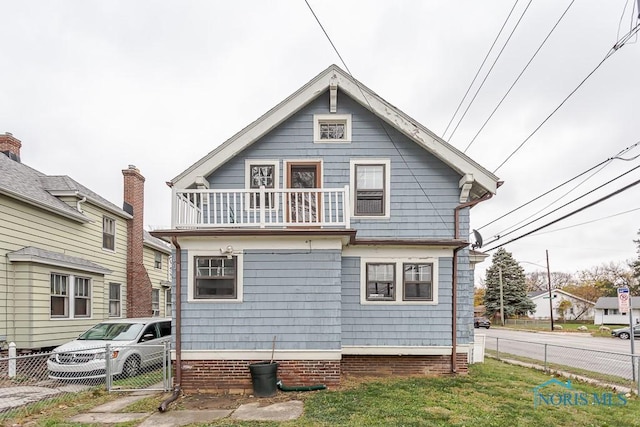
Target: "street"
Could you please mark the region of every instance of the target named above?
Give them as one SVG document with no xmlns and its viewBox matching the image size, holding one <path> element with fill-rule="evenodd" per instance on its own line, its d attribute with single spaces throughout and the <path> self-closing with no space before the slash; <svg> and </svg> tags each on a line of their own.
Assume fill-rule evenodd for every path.
<svg viewBox="0 0 640 427">
<path fill-rule="evenodd" d="M 630 352 L 630 341 L 606 337 L 593 337 L 588 334 L 579 333 L 543 332 L 530 332 L 496 328 L 492 328 L 488 330 L 480 329 L 475 331 L 476 335 L 486 335 L 486 349 L 501 353 L 517 355 L 559 365 L 563 365 L 620 377 L 631 380 L 633 376 Z M 640 346 L 640 342 L 635 342 L 636 346 Z"/>
</svg>

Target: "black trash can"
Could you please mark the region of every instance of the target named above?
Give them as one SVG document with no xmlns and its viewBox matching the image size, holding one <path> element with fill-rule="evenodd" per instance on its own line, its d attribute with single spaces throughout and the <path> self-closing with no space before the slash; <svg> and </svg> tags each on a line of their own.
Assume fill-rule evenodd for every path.
<svg viewBox="0 0 640 427">
<path fill-rule="evenodd" d="M 252 364 L 249 365 L 252 381 L 254 393 L 256 397 L 270 397 L 276 394 L 277 388 L 277 375 L 278 363 L 265 361 Z"/>
</svg>

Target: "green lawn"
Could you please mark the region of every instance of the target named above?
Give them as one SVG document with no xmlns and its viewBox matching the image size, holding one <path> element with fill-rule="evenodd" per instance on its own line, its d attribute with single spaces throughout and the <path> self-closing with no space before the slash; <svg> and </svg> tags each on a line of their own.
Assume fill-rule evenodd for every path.
<svg viewBox="0 0 640 427">
<path fill-rule="evenodd" d="M 452 377 L 433 377 L 382 379 L 363 381 L 346 380 L 347 386 L 335 391 L 321 391 L 295 394 L 304 400 L 304 415 L 298 420 L 283 423 L 263 422 L 244 422 L 225 419 L 205 425 L 210 426 L 285 427 L 374 426 L 471 426 L 475 427 L 528 426 L 640 426 L 640 400 L 634 396 L 620 396 L 612 390 L 595 387 L 586 383 L 572 381 L 570 391 L 558 384 L 552 384 L 542 389 L 543 398 L 534 408 L 534 388 L 554 378 L 539 371 L 508 364 L 487 358 L 484 364 L 471 365 L 469 375 Z M 67 418 L 105 401 L 118 397 L 96 390 L 76 395 L 67 402 L 58 401 L 50 405 L 41 405 L 27 417 L 20 420 L 6 420 L 9 426 L 16 422 L 33 426 L 64 426 L 83 427 L 83 425 L 65 422 Z M 156 396 L 140 402 L 125 411 L 154 411 L 163 397 Z M 169 411 L 180 411 L 177 402 L 169 406 Z M 117 427 L 133 427 L 136 423 L 126 423 Z M 559 404 L 561 398 L 570 404 Z M 557 378 L 564 383 L 565 378 Z"/>
</svg>

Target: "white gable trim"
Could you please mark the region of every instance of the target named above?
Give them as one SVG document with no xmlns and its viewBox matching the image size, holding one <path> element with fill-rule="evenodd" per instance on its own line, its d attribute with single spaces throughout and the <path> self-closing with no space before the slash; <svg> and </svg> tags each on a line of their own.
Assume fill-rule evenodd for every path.
<svg viewBox="0 0 640 427">
<path fill-rule="evenodd" d="M 207 176 L 223 164 L 280 124 L 329 88 L 333 84 L 337 84 L 340 89 L 392 126 L 414 141 L 462 175 L 471 174 L 475 182 L 486 191 L 495 193 L 498 186 L 498 178 L 465 155 L 377 95 L 372 91 L 354 79 L 336 65 L 332 65 L 300 89 L 187 169 L 172 180 L 172 186 L 179 188 L 190 188 L 199 176 Z"/>
</svg>

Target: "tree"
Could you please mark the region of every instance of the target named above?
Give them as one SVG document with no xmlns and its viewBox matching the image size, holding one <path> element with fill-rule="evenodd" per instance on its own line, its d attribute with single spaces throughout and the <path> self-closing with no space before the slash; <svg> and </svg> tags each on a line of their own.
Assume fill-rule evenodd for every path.
<svg viewBox="0 0 640 427">
<path fill-rule="evenodd" d="M 500 248 L 492 257 L 492 264 L 486 271 L 486 276 L 485 280 L 486 290 L 484 301 L 487 315 L 492 316 L 496 313 L 500 313 L 500 275 L 502 275 L 502 286 L 505 318 L 510 316 L 525 315 L 535 311 L 535 305 L 527 295 L 527 290 L 525 280 L 524 270 L 513 257 L 511 253 L 507 252 L 504 248 Z"/>
<path fill-rule="evenodd" d="M 637 295 L 640 290 L 639 281 L 634 275 L 634 271 L 627 265 L 620 263 L 610 262 L 578 272 L 579 283 L 592 285 L 601 290 L 601 296 L 613 297 L 617 296 L 617 288 L 623 286 L 628 287 L 633 295 Z"/>
<path fill-rule="evenodd" d="M 558 310 L 562 321 L 565 321 L 566 317 L 566 312 L 574 305 L 568 300 L 564 299 L 559 303 L 558 308 Z"/>
<path fill-rule="evenodd" d="M 634 261 L 630 263 L 630 266 L 633 270 L 633 275 L 637 283 L 640 282 L 640 239 L 636 240 L 634 240 L 634 242 L 637 246 L 637 252 L 638 258 Z M 637 234 L 640 236 L 640 229 Z"/>
<path fill-rule="evenodd" d="M 574 303 L 574 319 L 579 319 L 589 311 L 592 307 L 592 303 L 594 303 L 603 295 L 602 290 L 592 284 L 586 283 L 582 284 L 574 284 L 565 286 L 563 290 L 577 297 L 584 299 L 585 301 L 579 300 Z"/>
<path fill-rule="evenodd" d="M 548 290 L 548 279 L 546 271 L 535 271 L 526 274 L 526 278 L 525 278 L 528 291 L 531 292 L 533 291 Z M 574 282 L 573 274 L 562 272 L 551 272 L 551 285 L 552 289 L 561 289 Z"/>
<path fill-rule="evenodd" d="M 474 307 L 476 307 L 482 305 L 483 303 L 486 290 L 485 288 L 475 288 L 474 291 Z"/>
</svg>

